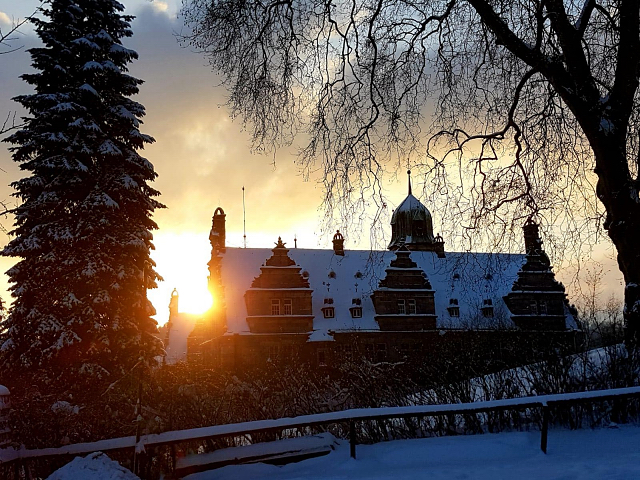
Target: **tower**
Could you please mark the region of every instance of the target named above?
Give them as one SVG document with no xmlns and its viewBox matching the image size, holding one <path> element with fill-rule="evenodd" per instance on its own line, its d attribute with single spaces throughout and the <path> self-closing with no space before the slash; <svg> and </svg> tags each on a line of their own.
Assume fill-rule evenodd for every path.
<svg viewBox="0 0 640 480">
<path fill-rule="evenodd" d="M 409 250 L 424 251 L 432 251 L 437 253 L 438 257 L 444 257 L 444 241 L 439 234 L 436 238 L 433 233 L 432 217 L 429 211 L 416 197 L 412 195 L 411 178 L 411 171 L 408 169 L 408 195 L 394 211 L 391 219 L 392 237 L 388 249 L 395 250 L 399 248 L 403 245 Z"/>
</svg>

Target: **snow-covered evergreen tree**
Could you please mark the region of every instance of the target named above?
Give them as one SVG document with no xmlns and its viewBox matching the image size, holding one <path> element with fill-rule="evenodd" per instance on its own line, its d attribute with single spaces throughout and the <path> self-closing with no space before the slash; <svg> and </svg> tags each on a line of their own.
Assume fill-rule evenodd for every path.
<svg viewBox="0 0 640 480">
<path fill-rule="evenodd" d="M 77 373 L 109 379 L 133 367 L 140 358 L 151 359 L 161 351 L 161 344 L 151 335 L 156 329 L 152 308 L 146 299 L 146 287 L 153 288 L 158 278 L 149 254 L 152 247 L 152 230 L 158 228 L 150 215 L 162 205 L 152 198 L 160 194 L 148 185 L 156 176 L 152 164 L 136 152 L 154 139 L 138 131 L 145 107 L 130 99 L 142 81 L 127 75 L 127 66 L 138 54 L 122 45 L 121 38 L 131 36 L 131 16 L 123 15 L 124 6 L 115 0 L 50 0 L 41 11 L 45 18 L 33 20 L 44 46 L 29 50 L 36 73 L 21 76 L 36 92 L 16 98 L 29 112 L 25 127 L 9 137 L 13 158 L 30 175 L 12 184 L 21 203 L 15 210 L 15 236 L 1 254 L 21 259 L 9 272 L 14 303 L 0 327 L 0 367 L 46 368 L 56 377 Z"/>
</svg>

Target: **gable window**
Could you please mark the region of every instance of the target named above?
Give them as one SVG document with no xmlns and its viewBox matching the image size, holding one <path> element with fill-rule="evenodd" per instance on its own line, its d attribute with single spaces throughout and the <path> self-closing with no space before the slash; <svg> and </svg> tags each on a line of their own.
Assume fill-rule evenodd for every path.
<svg viewBox="0 0 640 480">
<path fill-rule="evenodd" d="M 410 315 L 415 314 L 416 314 L 417 310 L 416 309 L 416 300 L 414 299 L 409 299 L 408 302 L 408 312 Z"/>
<path fill-rule="evenodd" d="M 406 314 L 405 301 L 404 299 L 400 299 L 398 300 L 397 301 L 397 313 L 400 314 Z"/>
<path fill-rule="evenodd" d="M 278 299 L 272 299 L 271 302 L 271 315 L 280 315 L 280 300 Z"/>
<path fill-rule="evenodd" d="M 292 315 L 292 300 L 290 299 L 284 299 L 283 305 L 284 309 L 284 315 Z"/>
<path fill-rule="evenodd" d="M 352 318 L 361 318 L 362 316 L 362 307 L 358 306 L 356 307 L 352 307 L 349 309 L 351 313 Z"/>
<path fill-rule="evenodd" d="M 321 309 L 323 313 L 324 318 L 334 318 L 335 316 L 335 311 L 334 307 L 326 307 L 326 306 Z"/>
<path fill-rule="evenodd" d="M 547 302 L 545 301 L 540 301 L 539 304 L 539 311 L 540 315 L 547 315 Z"/>
</svg>

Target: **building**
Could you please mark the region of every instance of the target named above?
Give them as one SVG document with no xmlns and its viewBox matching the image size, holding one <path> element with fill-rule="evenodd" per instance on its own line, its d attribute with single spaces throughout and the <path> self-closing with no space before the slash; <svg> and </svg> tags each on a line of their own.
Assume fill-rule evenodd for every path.
<svg viewBox="0 0 640 480">
<path fill-rule="evenodd" d="M 523 354 L 551 344 L 575 345 L 579 338 L 579 329 L 574 310 L 569 306 L 563 285 L 557 282 L 539 235 L 538 226 L 530 219 L 524 226 L 526 255 L 445 252 L 443 237 L 433 234 L 431 213 L 412 193 L 409 185 L 409 193 L 393 214 L 391 222 L 392 236 L 387 251 L 349 250 L 341 233 L 336 231 L 332 250 L 291 248 L 279 237 L 273 249 L 253 248 L 230 248 L 225 245 L 225 215 L 221 207 L 215 210 L 210 238 L 213 253 L 209 262 L 209 287 L 214 299 L 214 307 L 197 321 L 187 340 L 187 360 L 237 368 L 272 361 L 302 361 L 321 366 L 361 357 L 376 361 L 401 361 L 414 358 L 429 359 L 466 352 L 487 352 L 507 365 Z M 176 292 L 172 298 L 170 325 L 181 323 Z"/>
</svg>

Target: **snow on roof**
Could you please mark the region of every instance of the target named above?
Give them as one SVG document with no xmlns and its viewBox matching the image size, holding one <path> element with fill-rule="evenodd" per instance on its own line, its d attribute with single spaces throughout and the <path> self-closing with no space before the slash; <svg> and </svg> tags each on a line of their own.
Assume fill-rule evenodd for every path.
<svg viewBox="0 0 640 480">
<path fill-rule="evenodd" d="M 303 273 L 308 271 L 310 286 L 313 290 L 312 300 L 313 322 L 314 331 L 324 332 L 340 330 L 379 330 L 372 301 L 370 297 L 396 254 L 389 251 L 345 250 L 345 256 L 336 256 L 332 250 L 308 249 L 291 249 L 288 254 L 301 268 Z M 517 254 L 459 253 L 447 253 L 445 258 L 438 258 L 435 253 L 413 251 L 410 257 L 425 271 L 434 291 L 438 327 L 459 328 L 468 325 L 469 318 L 477 316 L 486 299 L 491 299 L 496 311 L 507 308 L 502 299 L 510 290 L 525 257 Z M 246 319 L 247 314 L 244 295 L 254 278 L 260 274 L 260 267 L 272 254 L 270 249 L 227 248 L 226 253 L 222 254 L 221 270 L 227 310 L 228 331 L 240 333 L 249 331 Z M 336 318 L 324 318 L 322 311 L 325 298 L 332 299 Z M 361 300 L 362 318 L 352 318 L 349 308 L 354 306 L 354 299 Z M 451 299 L 457 299 L 460 312 L 460 318 L 450 317 L 448 309 Z"/>
<path fill-rule="evenodd" d="M 10 395 L 10 392 L 8 388 L 2 385 L 0 385 L 0 396 L 6 396 Z"/>
</svg>

